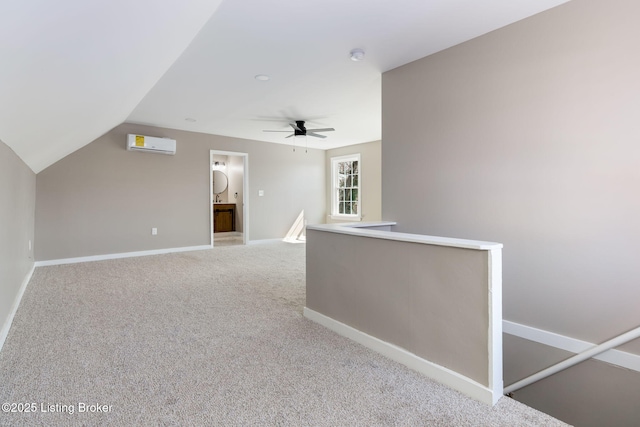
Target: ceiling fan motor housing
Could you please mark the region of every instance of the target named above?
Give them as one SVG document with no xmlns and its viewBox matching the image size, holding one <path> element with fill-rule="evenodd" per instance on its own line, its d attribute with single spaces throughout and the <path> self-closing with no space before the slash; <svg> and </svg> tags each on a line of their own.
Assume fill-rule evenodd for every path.
<svg viewBox="0 0 640 427">
<path fill-rule="evenodd" d="M 294 132 L 295 136 L 302 136 L 306 135 L 306 129 L 304 125 L 305 122 L 303 121 L 296 121 L 297 129 L 294 129 Z"/>
</svg>

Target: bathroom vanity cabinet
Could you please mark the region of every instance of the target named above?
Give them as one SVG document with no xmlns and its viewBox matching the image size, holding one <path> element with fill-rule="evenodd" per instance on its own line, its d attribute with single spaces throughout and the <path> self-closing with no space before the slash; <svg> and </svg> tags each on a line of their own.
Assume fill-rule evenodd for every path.
<svg viewBox="0 0 640 427">
<path fill-rule="evenodd" d="M 219 232 L 228 232 L 235 231 L 235 220 L 236 214 L 235 212 L 236 208 L 236 204 L 216 203 L 213 205 L 214 225 L 214 233 Z"/>
</svg>

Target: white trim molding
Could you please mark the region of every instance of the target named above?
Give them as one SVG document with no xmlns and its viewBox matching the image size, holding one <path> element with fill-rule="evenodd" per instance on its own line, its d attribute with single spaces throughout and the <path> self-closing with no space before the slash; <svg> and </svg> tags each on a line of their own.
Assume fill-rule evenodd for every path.
<svg viewBox="0 0 640 427">
<path fill-rule="evenodd" d="M 528 326 L 505 320 L 503 320 L 503 332 L 512 335 L 535 342 L 567 351 L 577 354 L 596 346 L 597 344 L 584 341 Z M 633 371 L 640 372 L 640 355 L 625 352 L 620 350 L 612 349 L 598 355 L 594 356 L 594 358 L 604 362 L 622 367 Z"/>
<path fill-rule="evenodd" d="M 342 155 L 344 156 L 331 157 L 330 161 L 331 165 L 331 196 L 330 211 L 331 209 L 330 219 L 341 221 L 362 221 L 362 168 L 361 153 L 353 153 L 355 154 Z M 359 178 L 357 187 L 358 195 L 357 203 L 358 209 L 358 214 L 340 214 L 338 205 L 339 203 L 338 197 L 335 191 L 338 187 L 337 177 L 338 173 L 337 168 L 339 162 L 350 162 L 358 162 L 358 171 L 357 175 Z"/>
<path fill-rule="evenodd" d="M 330 220 L 340 221 L 351 222 L 358 221 L 362 221 L 363 219 L 364 218 L 353 215 L 348 216 L 344 215 L 333 215 L 333 214 L 328 216 Z"/>
<path fill-rule="evenodd" d="M 213 193 L 213 172 L 214 156 L 227 156 L 242 157 L 243 161 L 243 196 L 239 208 L 242 214 L 243 230 L 240 234 L 243 238 L 243 244 L 248 244 L 249 240 L 249 204 L 250 200 L 249 193 L 249 154 L 245 152 L 240 152 L 217 150 L 212 149 L 209 153 L 209 217 L 211 246 L 214 246 L 214 218 L 212 206 L 214 202 Z"/>
<path fill-rule="evenodd" d="M 426 360 L 402 348 L 374 337 L 304 306 L 303 312 L 305 317 L 339 334 L 410 368 L 436 381 L 488 405 L 494 405 L 502 396 L 502 388 L 496 396 L 493 390 L 456 372 Z"/>
<path fill-rule="evenodd" d="M 28 273 L 27 273 L 15 298 L 8 316 L 5 321 L 0 332 L 0 352 L 2 349 L 4 344 L 7 337 L 14 318 L 20 304 L 22 298 L 35 269 L 35 265 L 33 265 Z"/>
<path fill-rule="evenodd" d="M 489 387 L 493 394 L 493 399 L 492 404 L 495 405 L 503 393 L 504 384 L 503 381 L 503 355 L 502 312 L 502 249 L 492 249 L 488 251 L 488 275 L 489 293 L 488 297 L 489 307 L 489 316 L 488 347 L 489 355 L 488 359 Z"/>
<path fill-rule="evenodd" d="M 201 246 L 197 246 L 174 248 L 152 250 L 121 253 L 100 255 L 70 258 L 53 260 L 37 261 L 35 262 L 35 266 L 37 267 L 77 263 L 97 261 L 144 256 L 174 253 L 194 251 L 211 249 L 212 245 L 203 245 Z"/>
</svg>

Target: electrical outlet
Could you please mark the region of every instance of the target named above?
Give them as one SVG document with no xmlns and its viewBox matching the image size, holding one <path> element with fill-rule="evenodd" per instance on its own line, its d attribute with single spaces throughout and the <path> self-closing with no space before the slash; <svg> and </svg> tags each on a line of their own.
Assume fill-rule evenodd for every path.
<svg viewBox="0 0 640 427">
<path fill-rule="evenodd" d="M 258 196 L 264 196 L 264 190 L 259 190 L 258 192 Z"/>
<path fill-rule="evenodd" d="M 151 233 L 153 235 L 157 235 L 158 233 L 158 232 L 157 228 L 152 228 Z"/>
</svg>

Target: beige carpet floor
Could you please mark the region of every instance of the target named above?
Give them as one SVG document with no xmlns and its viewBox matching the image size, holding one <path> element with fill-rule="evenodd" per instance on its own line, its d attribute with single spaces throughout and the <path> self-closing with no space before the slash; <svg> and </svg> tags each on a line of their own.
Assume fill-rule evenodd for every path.
<svg viewBox="0 0 640 427">
<path fill-rule="evenodd" d="M 301 315 L 305 300 L 304 277 L 305 245 L 273 242 L 242 246 L 231 246 L 202 251 L 37 268 L 25 293 L 0 357 L 0 403 L 35 404 L 35 413 L 0 413 L 0 425 L 14 426 L 31 425 L 62 426 L 91 425 L 148 426 L 561 426 L 565 424 L 506 397 L 493 408 L 472 400 L 309 321 Z M 97 405 L 107 405 L 107 411 L 95 412 Z"/>
</svg>

